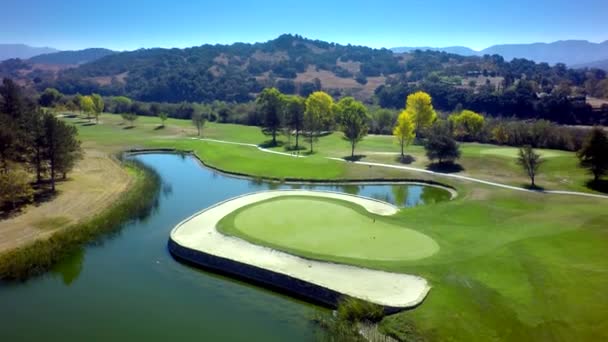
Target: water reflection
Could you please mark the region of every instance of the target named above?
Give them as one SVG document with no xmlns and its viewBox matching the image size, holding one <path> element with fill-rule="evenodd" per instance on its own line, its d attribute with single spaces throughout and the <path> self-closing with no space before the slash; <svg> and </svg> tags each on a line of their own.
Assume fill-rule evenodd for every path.
<svg viewBox="0 0 608 342">
<path fill-rule="evenodd" d="M 72 253 L 57 264 L 52 268 L 51 272 L 54 274 L 59 276 L 62 280 L 64 285 L 69 286 L 77 279 L 83 269 L 83 265 L 85 256 L 85 250 L 83 247 L 79 247 Z"/>
</svg>

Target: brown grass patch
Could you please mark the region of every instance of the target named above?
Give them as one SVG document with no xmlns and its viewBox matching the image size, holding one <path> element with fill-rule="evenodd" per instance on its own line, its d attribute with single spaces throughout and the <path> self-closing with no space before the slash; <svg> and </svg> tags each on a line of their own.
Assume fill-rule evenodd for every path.
<svg viewBox="0 0 608 342">
<path fill-rule="evenodd" d="M 58 184 L 59 195 L 54 199 L 36 206 L 32 205 L 24 209 L 23 214 L 4 220 L 0 221 L 0 253 L 29 243 L 39 238 L 47 237 L 54 232 L 75 223 L 88 219 L 112 204 L 129 185 L 131 181 L 131 177 L 118 163 L 107 155 L 95 150 L 87 150 L 84 159 L 78 163 L 69 180 Z"/>
</svg>

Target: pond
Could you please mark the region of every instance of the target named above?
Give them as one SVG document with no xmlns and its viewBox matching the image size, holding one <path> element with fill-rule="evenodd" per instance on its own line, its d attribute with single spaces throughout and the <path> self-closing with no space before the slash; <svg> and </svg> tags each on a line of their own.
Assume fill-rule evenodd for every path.
<svg viewBox="0 0 608 342">
<path fill-rule="evenodd" d="M 269 189 L 298 188 L 333 190 L 377 198 L 402 206 L 411 206 L 450 199 L 450 194 L 443 189 L 418 185 L 345 185 L 323 186 L 273 184 L 226 176 L 202 167 L 194 157 L 171 154 L 144 154 L 131 157 L 151 167 L 160 175 L 162 183 L 156 207 L 147 217 L 124 225 L 121 231 L 96 243 L 86 246 L 46 274 L 23 283 L 0 284 L 0 341 L 44 340 L 49 341 L 85 341 L 93 337 L 97 340 L 187 340 L 310 341 L 319 333 L 309 318 L 319 314 L 328 314 L 329 310 L 229 278 L 189 267 L 174 260 L 167 251 L 167 243 L 170 230 L 183 219 L 204 208 L 226 199 L 246 193 Z"/>
</svg>

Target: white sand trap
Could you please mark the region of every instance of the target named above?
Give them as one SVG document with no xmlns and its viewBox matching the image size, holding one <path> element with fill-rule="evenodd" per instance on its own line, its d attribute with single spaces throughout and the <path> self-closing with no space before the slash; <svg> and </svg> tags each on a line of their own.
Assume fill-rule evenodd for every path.
<svg viewBox="0 0 608 342">
<path fill-rule="evenodd" d="M 181 246 L 190 249 L 283 274 L 353 297 L 389 307 L 400 308 L 412 307 L 421 303 L 431 288 L 426 280 L 417 276 L 380 271 L 328 262 L 314 261 L 251 243 L 241 239 L 224 235 L 216 231 L 216 226 L 223 217 L 244 206 L 257 202 L 281 196 L 304 196 L 325 197 L 349 201 L 360 205 L 370 212 L 379 215 L 392 215 L 398 212 L 398 207 L 374 199 L 334 192 L 298 190 L 281 190 L 254 193 L 241 196 L 219 203 L 196 214 L 178 224 L 171 232 L 171 240 Z"/>
</svg>

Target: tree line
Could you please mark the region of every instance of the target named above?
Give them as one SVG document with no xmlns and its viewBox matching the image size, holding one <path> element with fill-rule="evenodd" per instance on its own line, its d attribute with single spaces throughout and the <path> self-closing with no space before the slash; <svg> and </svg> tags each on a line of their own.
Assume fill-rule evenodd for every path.
<svg viewBox="0 0 608 342">
<path fill-rule="evenodd" d="M 22 203 L 26 203 L 33 200 L 35 195 L 43 193 L 48 185 L 51 192 L 55 192 L 56 179 L 65 179 L 76 163 L 82 156 L 82 152 L 75 127 L 64 122 L 55 116 L 53 112 L 43 110 L 33 101 L 23 95 L 21 88 L 10 79 L 4 79 L 0 88 L 0 210 L 12 210 Z"/>
</svg>

